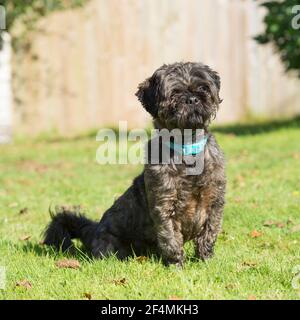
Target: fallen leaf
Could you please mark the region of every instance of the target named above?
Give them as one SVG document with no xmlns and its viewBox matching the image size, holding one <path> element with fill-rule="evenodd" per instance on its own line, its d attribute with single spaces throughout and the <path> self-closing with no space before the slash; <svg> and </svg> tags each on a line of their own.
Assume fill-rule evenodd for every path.
<svg viewBox="0 0 300 320">
<path fill-rule="evenodd" d="M 273 220 L 267 220 L 269 221 L 265 221 L 263 225 L 263 226 L 268 227 L 276 226 L 278 228 L 284 228 L 285 226 L 285 224 L 281 222 L 271 221 Z"/>
<path fill-rule="evenodd" d="M 138 256 L 138 258 L 137 256 L 135 260 L 140 263 L 143 263 L 149 259 L 145 256 Z"/>
<path fill-rule="evenodd" d="M 171 295 L 170 297 L 169 295 L 169 300 L 181 300 L 183 299 L 175 295 Z"/>
<path fill-rule="evenodd" d="M 293 233 L 295 232 L 299 232 L 300 230 L 300 225 L 296 225 L 292 227 L 290 231 Z"/>
<path fill-rule="evenodd" d="M 285 224 L 280 222 L 278 222 L 277 224 L 276 222 L 276 227 L 279 228 L 284 228 L 285 226 Z"/>
<path fill-rule="evenodd" d="M 229 285 L 228 283 L 225 287 L 226 290 L 232 290 L 236 288 L 237 286 L 234 284 L 229 283 Z"/>
<path fill-rule="evenodd" d="M 78 260 L 72 259 L 63 259 L 58 261 L 54 264 L 58 267 L 61 268 L 69 268 L 76 269 L 80 268 L 80 264 Z"/>
<path fill-rule="evenodd" d="M 16 287 L 22 287 L 28 289 L 32 288 L 32 285 L 29 281 L 25 280 L 21 280 L 16 283 Z"/>
<path fill-rule="evenodd" d="M 7 206 L 10 208 L 15 208 L 19 205 L 17 204 L 19 203 L 15 202 L 10 204 Z"/>
<path fill-rule="evenodd" d="M 253 238 L 257 238 L 262 236 L 263 234 L 263 233 L 256 230 L 254 230 L 250 233 L 250 237 Z"/>
<path fill-rule="evenodd" d="M 244 266 L 253 268 L 257 266 L 257 262 L 251 261 L 245 261 L 241 264 Z"/>
<path fill-rule="evenodd" d="M 30 239 L 32 237 L 29 235 L 23 235 L 25 236 L 21 236 L 19 239 L 19 240 L 24 241 L 26 241 Z"/>
<path fill-rule="evenodd" d="M 91 300 L 92 299 L 92 295 L 89 293 L 85 293 L 83 294 L 86 299 Z"/>
<path fill-rule="evenodd" d="M 256 300 L 256 296 L 252 295 L 250 295 L 249 297 L 248 295 L 248 300 Z"/>
<path fill-rule="evenodd" d="M 263 226 L 267 227 L 272 226 L 276 223 L 272 220 L 268 220 L 264 222 L 263 225 Z"/>
<path fill-rule="evenodd" d="M 22 208 L 19 212 L 20 215 L 25 214 L 28 212 L 28 208 L 24 207 L 26 208 Z"/>
<path fill-rule="evenodd" d="M 122 286 L 126 285 L 127 282 L 125 278 L 120 278 L 122 279 L 113 280 L 113 283 L 116 285 L 124 285 Z"/>
</svg>

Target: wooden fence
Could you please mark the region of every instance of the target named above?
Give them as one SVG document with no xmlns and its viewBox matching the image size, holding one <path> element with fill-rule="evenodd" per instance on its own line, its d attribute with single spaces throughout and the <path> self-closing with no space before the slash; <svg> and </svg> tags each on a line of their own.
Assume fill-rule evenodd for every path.
<svg viewBox="0 0 300 320">
<path fill-rule="evenodd" d="M 10 38 L 7 33 L 2 33 L 3 41 L 3 47 L 0 53 L 0 143 L 6 143 L 11 141 L 12 131 L 12 108 L 11 71 L 10 66 L 11 68 L 11 53 Z"/>
<path fill-rule="evenodd" d="M 222 78 L 222 86 L 221 95 L 224 100 L 217 119 L 218 122 L 229 122 L 242 120 L 248 113 L 272 117 L 284 115 L 288 116 L 300 112 L 300 81 L 294 76 L 285 74 L 279 59 L 270 46 L 263 47 L 256 44 L 251 38 L 262 29 L 263 9 L 257 7 L 257 1 L 247 0 L 93 0 L 82 9 L 55 13 L 42 20 L 37 31 L 31 35 L 31 46 L 29 51 L 18 51 L 14 58 L 14 116 L 15 130 L 32 134 L 55 129 L 65 134 L 77 132 L 91 128 L 114 125 L 120 120 L 127 120 L 131 127 L 143 127 L 149 122 L 149 118 L 138 102 L 134 95 L 137 85 L 163 63 L 170 63 L 176 61 L 201 61 L 211 66 L 219 72 Z"/>
</svg>

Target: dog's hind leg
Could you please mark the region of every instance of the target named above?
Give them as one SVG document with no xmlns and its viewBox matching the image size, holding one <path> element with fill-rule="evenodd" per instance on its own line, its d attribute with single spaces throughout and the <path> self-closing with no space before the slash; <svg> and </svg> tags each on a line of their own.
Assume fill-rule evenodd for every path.
<svg viewBox="0 0 300 320">
<path fill-rule="evenodd" d="M 133 253 L 131 247 L 129 243 L 125 243 L 110 233 L 109 232 L 101 231 L 92 242 L 92 246 L 91 251 L 92 255 L 97 258 L 102 258 L 107 257 L 111 255 L 115 255 L 119 259 L 123 259 L 127 257 Z"/>
</svg>

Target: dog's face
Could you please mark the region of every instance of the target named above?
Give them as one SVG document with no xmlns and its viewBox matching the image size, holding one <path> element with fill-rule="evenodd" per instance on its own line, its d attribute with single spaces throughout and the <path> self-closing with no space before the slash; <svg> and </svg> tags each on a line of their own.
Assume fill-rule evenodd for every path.
<svg viewBox="0 0 300 320">
<path fill-rule="evenodd" d="M 200 129 L 207 128 L 210 122 L 215 116 L 221 101 L 219 97 L 220 81 L 218 74 L 207 66 L 200 63 L 192 63 L 176 63 L 169 65 L 164 65 L 155 71 L 152 76 L 139 85 L 136 95 L 144 107 L 153 117 L 157 126 L 171 130 L 175 128 L 184 129 Z"/>
</svg>

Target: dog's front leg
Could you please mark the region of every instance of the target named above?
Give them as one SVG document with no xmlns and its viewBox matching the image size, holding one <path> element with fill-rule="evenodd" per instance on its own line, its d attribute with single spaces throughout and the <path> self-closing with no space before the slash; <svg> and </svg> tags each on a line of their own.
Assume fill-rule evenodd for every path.
<svg viewBox="0 0 300 320">
<path fill-rule="evenodd" d="M 180 228 L 180 224 L 171 218 L 169 215 L 173 213 L 168 213 L 168 211 L 162 208 L 161 209 L 154 206 L 151 211 L 151 215 L 154 221 L 157 234 L 157 239 L 160 253 L 161 253 L 163 260 L 166 265 L 174 264 L 180 267 L 183 265 L 183 256 L 184 258 L 183 249 L 183 239 L 182 234 Z"/>
<path fill-rule="evenodd" d="M 218 235 L 221 229 L 224 205 L 225 201 L 224 200 L 225 186 L 213 188 L 209 189 L 204 193 L 201 212 L 206 216 L 206 220 L 201 231 L 199 235 L 195 240 L 196 250 L 196 256 L 203 260 L 213 257 L 214 247 L 215 243 Z M 213 194 L 215 197 L 211 198 L 209 197 Z"/>
<path fill-rule="evenodd" d="M 173 184 L 172 179 L 167 179 L 161 171 L 159 175 L 151 170 L 145 171 L 145 184 L 149 209 L 149 213 L 153 221 L 156 234 L 159 253 L 162 255 L 163 260 L 166 265 L 174 264 L 181 267 L 183 263 L 183 239 L 180 222 L 175 219 L 175 208 L 174 206 L 176 198 L 176 193 L 175 184 Z"/>
</svg>

